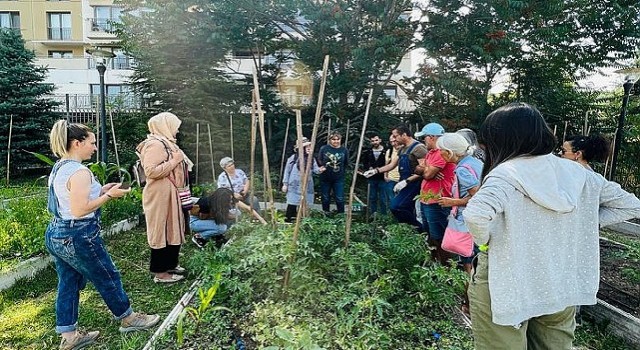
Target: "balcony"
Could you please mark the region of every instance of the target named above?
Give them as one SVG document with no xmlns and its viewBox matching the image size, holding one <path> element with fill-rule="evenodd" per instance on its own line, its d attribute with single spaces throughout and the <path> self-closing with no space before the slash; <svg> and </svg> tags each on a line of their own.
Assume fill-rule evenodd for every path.
<svg viewBox="0 0 640 350">
<path fill-rule="evenodd" d="M 132 70 L 135 66 L 135 61 L 133 58 L 125 56 L 117 56 L 109 61 L 107 68 L 115 70 Z M 88 58 L 88 69 L 96 69 L 96 63 L 93 58 Z"/>
<path fill-rule="evenodd" d="M 72 113 L 76 114 L 87 113 L 97 115 L 99 108 L 99 96 L 95 95 L 73 94 L 57 94 L 49 97 L 60 104 L 53 109 L 57 112 Z M 113 95 L 106 95 L 106 106 L 108 110 L 124 112 L 138 111 L 149 105 L 149 101 L 137 95 L 129 94 L 117 94 Z"/>
<path fill-rule="evenodd" d="M 71 28 L 49 27 L 48 30 L 48 38 L 49 40 L 53 40 L 66 41 L 71 40 Z"/>
<path fill-rule="evenodd" d="M 93 32 L 114 34 L 118 22 L 112 20 L 107 18 L 89 18 L 90 24 L 90 31 Z"/>
</svg>

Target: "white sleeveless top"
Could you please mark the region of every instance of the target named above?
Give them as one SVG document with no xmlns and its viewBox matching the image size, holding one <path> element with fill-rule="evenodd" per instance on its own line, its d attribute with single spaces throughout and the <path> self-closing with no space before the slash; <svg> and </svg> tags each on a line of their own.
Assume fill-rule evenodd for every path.
<svg viewBox="0 0 640 350">
<path fill-rule="evenodd" d="M 62 219 L 69 220 L 74 220 L 95 217 L 95 212 L 92 212 L 82 217 L 76 217 L 71 214 L 70 205 L 70 192 L 67 186 L 70 177 L 78 171 L 83 170 L 91 171 L 87 167 L 76 161 L 71 161 L 62 165 L 58 171 L 53 182 L 53 186 L 58 202 L 58 212 Z M 89 200 L 93 200 L 99 197 L 102 187 L 92 174 L 92 179 L 90 189 Z M 48 181 L 48 185 L 51 186 L 51 175 Z"/>
</svg>

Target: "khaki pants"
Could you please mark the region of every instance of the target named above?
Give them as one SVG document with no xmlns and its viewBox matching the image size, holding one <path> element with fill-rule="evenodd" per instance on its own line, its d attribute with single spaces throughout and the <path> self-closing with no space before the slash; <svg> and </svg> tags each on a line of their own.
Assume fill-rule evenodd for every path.
<svg viewBox="0 0 640 350">
<path fill-rule="evenodd" d="M 497 325 L 492 322 L 491 303 L 488 282 L 488 257 L 486 253 L 479 253 L 477 266 L 473 271 L 468 293 L 469 297 L 472 328 L 475 344 L 475 349 L 480 350 L 488 349 L 495 350 L 558 350 L 571 349 L 574 337 L 575 323 L 575 307 L 572 306 L 554 314 L 535 317 L 523 322 L 520 328 Z"/>
</svg>

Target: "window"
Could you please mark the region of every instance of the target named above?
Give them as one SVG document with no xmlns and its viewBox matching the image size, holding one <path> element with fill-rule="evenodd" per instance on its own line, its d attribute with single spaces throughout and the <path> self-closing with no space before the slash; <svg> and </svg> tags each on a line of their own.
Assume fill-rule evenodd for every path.
<svg viewBox="0 0 640 350">
<path fill-rule="evenodd" d="M 51 12 L 47 13 L 48 17 L 48 40 L 71 40 L 71 13 L 67 12 Z"/>
<path fill-rule="evenodd" d="M 48 53 L 48 57 L 51 58 L 73 58 L 73 52 L 71 51 L 61 51 L 57 50 L 55 51 L 49 50 Z"/>
<path fill-rule="evenodd" d="M 19 29 L 20 29 L 20 17 L 19 12 L 0 12 L 0 28 Z"/>
<path fill-rule="evenodd" d="M 120 23 L 121 9 L 120 7 L 112 6 L 94 6 L 94 17 L 91 23 L 91 31 L 98 32 L 112 32 L 115 28 L 114 24 Z"/>
<path fill-rule="evenodd" d="M 122 70 L 126 70 L 131 69 L 135 66 L 135 62 L 133 58 L 129 56 L 123 51 L 121 49 L 113 48 L 100 48 L 104 50 L 110 51 L 115 54 L 115 57 L 109 60 L 107 67 L 111 69 Z M 93 58 L 89 58 L 89 63 L 88 68 L 93 70 L 96 66 L 96 62 Z"/>
<path fill-rule="evenodd" d="M 255 49 L 235 49 L 232 54 L 234 59 L 252 59 L 254 56 L 257 57 L 264 55 L 264 52 L 261 52 Z"/>
<path fill-rule="evenodd" d="M 392 100 L 395 100 L 397 97 L 397 87 L 395 86 L 386 86 L 383 91 L 386 96 Z"/>
</svg>

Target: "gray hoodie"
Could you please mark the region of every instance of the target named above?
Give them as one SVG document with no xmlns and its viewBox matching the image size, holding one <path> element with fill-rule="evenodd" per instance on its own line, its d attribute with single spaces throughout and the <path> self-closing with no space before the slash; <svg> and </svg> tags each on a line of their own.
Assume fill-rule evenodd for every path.
<svg viewBox="0 0 640 350">
<path fill-rule="evenodd" d="M 608 181 L 599 174 L 587 170 L 576 162 L 561 158 L 551 155 L 521 157 L 501 163 L 487 175 L 480 189 L 469 202 L 463 214 L 465 221 L 474 237 L 476 244 L 488 244 L 488 267 L 492 317 L 494 323 L 501 325 L 516 325 L 533 317 L 556 313 L 569 306 L 595 304 L 599 281 L 599 227 L 608 225 L 640 216 L 640 202 L 634 195 L 622 190 L 618 184 Z"/>
</svg>

